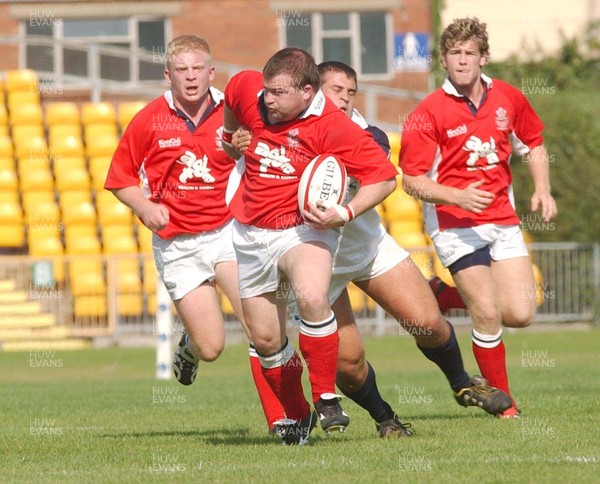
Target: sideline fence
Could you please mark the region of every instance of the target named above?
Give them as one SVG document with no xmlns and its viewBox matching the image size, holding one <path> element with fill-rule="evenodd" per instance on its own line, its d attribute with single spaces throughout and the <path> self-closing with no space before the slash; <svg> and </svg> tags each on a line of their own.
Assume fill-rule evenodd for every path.
<svg viewBox="0 0 600 484">
<path fill-rule="evenodd" d="M 2 320 L 27 324 L 27 318 L 38 313 L 52 318 L 54 325 L 67 327 L 73 335 L 94 336 L 111 336 L 118 340 L 120 334 L 126 332 L 156 333 L 157 289 L 156 270 L 150 270 L 152 256 L 139 254 L 131 256 L 60 256 L 49 258 L 40 258 L 25 256 L 0 256 L 0 280 L 4 281 L 3 290 L 5 295 L 12 292 L 16 297 L 4 296 L 11 302 L 9 306 L 0 306 Z M 525 291 L 538 289 L 544 298 L 536 314 L 536 322 L 598 322 L 600 318 L 600 244 L 566 243 L 534 243 L 530 247 L 533 260 L 542 273 L 543 281 L 537 288 L 521 288 Z M 365 299 L 364 308 L 356 314 L 360 324 L 372 326 L 375 332 L 381 334 L 396 326 L 396 322 L 380 308 Z M 89 262 L 98 262 L 101 269 L 95 280 L 87 271 L 74 271 L 81 260 Z M 240 329 L 229 304 L 222 300 L 228 330 Z M 136 266 L 138 270 L 133 279 L 128 278 L 118 269 L 125 260 L 127 267 Z M 455 311 L 448 316 L 457 324 L 467 323 L 469 319 L 465 312 Z M 181 326 L 176 317 L 172 331 L 181 331 Z M 21 307 L 13 301 L 21 301 Z"/>
</svg>

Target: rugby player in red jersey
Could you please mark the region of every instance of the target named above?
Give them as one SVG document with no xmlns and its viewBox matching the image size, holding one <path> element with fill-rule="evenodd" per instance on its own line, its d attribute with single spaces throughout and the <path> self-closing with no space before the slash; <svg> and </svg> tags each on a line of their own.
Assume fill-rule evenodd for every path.
<svg viewBox="0 0 600 484">
<path fill-rule="evenodd" d="M 492 385 L 509 393 L 501 325 L 517 328 L 527 326 L 532 322 L 535 312 L 535 283 L 530 259 L 519 225 L 512 194 L 510 159 L 513 149 L 520 155 L 524 155 L 532 177 L 535 191 L 531 198 L 531 211 L 541 209 L 542 220 L 549 221 L 557 214 L 556 204 L 551 194 L 548 157 L 541 132 L 544 126 L 521 91 L 502 81 L 488 77 L 481 71 L 489 56 L 488 36 L 485 24 L 474 18 L 457 19 L 446 28 L 441 37 L 441 60 L 448 76 L 443 85 L 422 101 L 408 117 L 403 129 L 400 158 L 405 190 L 424 201 L 426 228 L 433 241 L 441 261 L 450 271 L 473 321 L 473 351 L 482 374 Z M 516 417 L 520 413 L 513 400 L 513 406 L 497 416 L 504 418 Z"/>
</svg>

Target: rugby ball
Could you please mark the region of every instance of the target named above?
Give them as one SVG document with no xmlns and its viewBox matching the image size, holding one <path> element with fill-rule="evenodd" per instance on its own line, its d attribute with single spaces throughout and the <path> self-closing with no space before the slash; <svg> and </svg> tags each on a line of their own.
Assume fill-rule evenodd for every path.
<svg viewBox="0 0 600 484">
<path fill-rule="evenodd" d="M 320 154 L 309 163 L 303 172 L 298 187 L 298 205 L 300 210 L 308 210 L 308 202 L 320 207 L 324 210 L 336 204 L 340 204 L 344 198 L 346 189 L 347 177 L 345 166 L 340 162 L 332 154 Z"/>
</svg>

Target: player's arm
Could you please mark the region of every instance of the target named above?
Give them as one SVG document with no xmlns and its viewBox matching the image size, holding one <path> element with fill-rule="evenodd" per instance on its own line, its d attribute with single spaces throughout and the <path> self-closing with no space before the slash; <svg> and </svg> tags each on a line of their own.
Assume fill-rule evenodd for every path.
<svg viewBox="0 0 600 484">
<path fill-rule="evenodd" d="M 349 204 L 344 207 L 339 205 L 330 207 L 323 211 L 309 202 L 309 211 L 302 211 L 303 217 L 317 228 L 323 229 L 341 226 L 358 216 L 379 204 L 396 189 L 396 179 L 392 178 L 387 180 L 366 185 L 361 185 L 354 197 Z"/>
<path fill-rule="evenodd" d="M 454 205 L 473 213 L 479 214 L 488 207 L 494 198 L 494 194 L 479 188 L 484 183 L 484 179 L 470 184 L 464 188 L 459 188 L 443 185 L 432 180 L 425 174 L 414 176 L 403 173 L 403 189 L 410 195 L 426 202 L 444 205 Z"/>
<path fill-rule="evenodd" d="M 223 135 L 222 141 L 222 145 L 226 153 L 232 158 L 237 159 L 240 157 L 241 153 L 236 150 L 232 143 L 233 134 L 240 126 L 239 122 L 238 122 L 230 108 L 225 103 L 224 110 Z"/>
<path fill-rule="evenodd" d="M 538 145 L 531 150 L 527 157 L 527 163 L 534 185 L 534 192 L 531 198 L 531 210 L 536 211 L 541 204 L 541 212 L 543 219 L 547 222 L 556 216 L 557 212 L 557 207 L 554 199 L 551 194 L 551 188 L 549 174 L 549 159 L 547 151 L 544 145 Z"/>
<path fill-rule="evenodd" d="M 145 197 L 142 190 L 139 186 L 129 186 L 110 190 L 115 196 L 120 201 L 132 209 L 137 217 L 150 229 L 155 232 L 159 231 L 165 228 L 169 221 L 169 212 L 166 206 L 152 201 Z"/>
</svg>

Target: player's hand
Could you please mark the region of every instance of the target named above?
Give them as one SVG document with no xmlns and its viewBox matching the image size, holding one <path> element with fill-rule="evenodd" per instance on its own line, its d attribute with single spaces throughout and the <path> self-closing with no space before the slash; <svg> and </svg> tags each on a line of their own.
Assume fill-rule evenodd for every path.
<svg viewBox="0 0 600 484">
<path fill-rule="evenodd" d="M 324 210 L 322 207 L 318 207 L 309 202 L 308 205 L 310 211 L 303 210 L 302 214 L 304 218 L 309 224 L 318 229 L 327 229 L 341 226 L 345 224 L 345 222 L 334 207 L 330 207 Z"/>
<path fill-rule="evenodd" d="M 478 214 L 482 213 L 492 202 L 495 196 L 493 193 L 484 190 L 480 190 L 479 187 L 485 183 L 485 180 L 480 180 L 471 184 L 459 192 L 458 200 L 456 204 L 465 210 Z"/>
<path fill-rule="evenodd" d="M 536 212 L 541 204 L 541 214 L 544 221 L 548 222 L 557 215 L 557 207 L 556 203 L 554 199 L 550 193 L 541 193 L 535 192 L 531 198 L 531 211 Z"/>
<path fill-rule="evenodd" d="M 163 229 L 169 224 L 169 213 L 168 208 L 164 205 L 148 200 L 140 212 L 139 217 L 146 226 L 155 233 Z"/>
<path fill-rule="evenodd" d="M 251 132 L 241 125 L 232 135 L 232 143 L 231 143 L 236 150 L 237 151 L 242 154 L 246 150 L 250 144 L 252 139 L 252 135 Z"/>
</svg>

